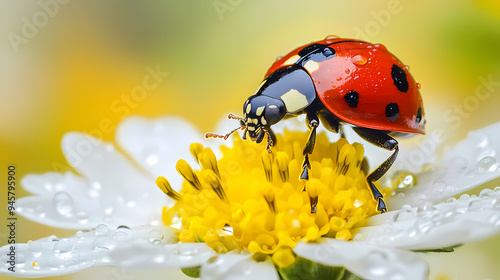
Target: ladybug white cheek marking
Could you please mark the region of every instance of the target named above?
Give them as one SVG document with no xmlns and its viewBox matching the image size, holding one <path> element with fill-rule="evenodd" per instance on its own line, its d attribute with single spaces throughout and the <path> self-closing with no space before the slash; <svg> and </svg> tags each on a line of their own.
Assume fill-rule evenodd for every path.
<svg viewBox="0 0 500 280">
<path fill-rule="evenodd" d="M 299 60 L 300 58 L 300 56 L 299 55 L 295 55 L 291 57 L 284 62 L 284 65 L 289 65 L 293 64 Z"/>
<path fill-rule="evenodd" d="M 249 114 L 251 110 L 251 104 L 248 104 L 246 108 L 246 114 Z"/>
<path fill-rule="evenodd" d="M 265 106 L 260 106 L 262 107 L 258 107 L 256 111 L 256 114 L 257 116 L 261 116 L 264 110 Z"/>
<path fill-rule="evenodd" d="M 283 101 L 286 107 L 288 112 L 293 113 L 298 111 L 304 108 L 309 105 L 309 104 L 305 95 L 298 91 L 294 89 L 291 89 L 280 97 Z"/>
<path fill-rule="evenodd" d="M 261 121 L 262 125 L 266 125 L 267 123 L 267 122 L 264 117 L 265 116 L 262 116 Z"/>
<path fill-rule="evenodd" d="M 318 63 L 314 61 L 310 60 L 304 65 L 304 67 L 309 73 L 313 73 L 315 71 L 319 69 L 319 63 Z"/>
</svg>

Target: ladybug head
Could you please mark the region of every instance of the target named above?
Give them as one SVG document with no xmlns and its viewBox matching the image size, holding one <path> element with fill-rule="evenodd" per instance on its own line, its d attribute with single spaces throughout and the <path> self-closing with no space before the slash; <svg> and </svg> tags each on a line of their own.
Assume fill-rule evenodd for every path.
<svg viewBox="0 0 500 280">
<path fill-rule="evenodd" d="M 253 95 L 247 99 L 243 106 L 243 117 L 242 122 L 246 128 L 246 131 L 251 140 L 260 143 L 263 139 L 265 134 L 269 132 L 270 126 L 275 124 L 285 116 L 286 110 L 284 103 L 280 100 L 275 99 L 271 97 L 262 95 Z M 244 136 L 246 136 L 246 132 Z"/>
<path fill-rule="evenodd" d="M 248 133 L 248 135 L 253 142 L 261 143 L 267 133 L 268 138 L 268 146 L 266 149 L 270 152 L 269 147 L 273 145 L 276 140 L 270 126 L 275 124 L 283 118 L 286 114 L 286 109 L 285 104 L 281 101 L 268 96 L 258 95 L 253 95 L 247 99 L 243 106 L 243 118 L 238 117 L 231 114 L 227 117 L 230 119 L 235 119 L 240 121 L 240 126 L 225 135 L 221 135 L 212 133 L 208 133 L 204 136 L 207 138 L 222 138 L 227 139 L 231 134 L 240 129 L 244 129 L 243 139 L 245 140 Z"/>
</svg>

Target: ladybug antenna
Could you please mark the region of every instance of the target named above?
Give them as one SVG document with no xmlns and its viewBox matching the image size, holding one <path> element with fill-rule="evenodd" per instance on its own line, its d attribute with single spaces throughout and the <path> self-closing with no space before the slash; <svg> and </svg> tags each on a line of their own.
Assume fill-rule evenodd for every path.
<svg viewBox="0 0 500 280">
<path fill-rule="evenodd" d="M 222 138 L 225 140 L 227 140 L 229 136 L 235 132 L 240 129 L 246 129 L 246 127 L 244 124 L 244 119 L 236 116 L 232 114 L 228 114 L 228 119 L 235 119 L 240 121 L 242 125 L 234 129 L 228 133 L 224 135 L 217 134 L 213 133 L 206 133 L 205 136 L 207 138 Z"/>
</svg>

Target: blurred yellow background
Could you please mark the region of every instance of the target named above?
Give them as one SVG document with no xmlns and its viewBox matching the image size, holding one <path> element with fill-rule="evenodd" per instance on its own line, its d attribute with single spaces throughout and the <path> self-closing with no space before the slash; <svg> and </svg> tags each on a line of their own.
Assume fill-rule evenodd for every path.
<svg viewBox="0 0 500 280">
<path fill-rule="evenodd" d="M 60 149 L 60 139 L 67 131 L 83 131 L 107 140 L 113 140 L 114 128 L 124 117 L 134 114 L 152 117 L 168 114 L 179 115 L 189 120 L 203 132 L 212 130 L 220 117 L 229 112 L 239 113 L 246 98 L 251 95 L 276 57 L 306 43 L 321 39 L 330 34 L 383 43 L 405 63 L 410 65 L 413 76 L 421 85 L 428 121 L 427 132 L 445 128 L 448 144 L 467 136 L 468 131 L 500 121 L 497 108 L 500 102 L 500 3 L 496 0 L 434 0 L 320 1 L 276 0 L 272 1 L 226 0 L 179 1 L 97 1 L 42 0 L 38 1 L 2 1 L 0 5 L 0 149 L 1 161 L 0 182 L 4 186 L 7 166 L 12 163 L 16 165 L 19 179 L 26 174 L 69 169 Z M 500 278 L 500 269 L 496 265 L 500 260 L 500 238 L 495 238 L 476 244 L 466 245 L 453 255 L 432 256 L 431 279 L 445 276 L 458 279 Z M 59 236 L 72 235 L 74 231 L 51 228 L 20 218 L 17 235 L 18 243 L 55 234 Z M 157 83 L 144 92 L 136 91 L 150 71 L 158 72 Z M 6 191 L 2 187 L 0 205 L 6 202 Z M 0 245 L 6 244 L 6 234 L 2 228 Z M 17 198 L 29 195 L 24 190 L 17 189 Z M 5 222 L 6 211 L 1 210 L 0 219 Z M 102 279 L 113 279 L 110 273 Z"/>
</svg>

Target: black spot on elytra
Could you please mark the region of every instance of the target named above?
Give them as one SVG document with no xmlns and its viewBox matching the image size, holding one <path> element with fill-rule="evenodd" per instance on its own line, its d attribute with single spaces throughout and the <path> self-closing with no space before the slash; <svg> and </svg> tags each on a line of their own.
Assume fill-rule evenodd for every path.
<svg viewBox="0 0 500 280">
<path fill-rule="evenodd" d="M 391 70 L 391 74 L 394 84 L 400 92 L 407 92 L 409 87 L 408 81 L 407 80 L 407 76 L 403 69 L 398 66 L 395 64 L 393 64 Z"/>
<path fill-rule="evenodd" d="M 359 98 L 359 93 L 353 90 L 344 95 L 344 99 L 349 107 L 354 108 L 355 108 L 358 106 Z"/>
<path fill-rule="evenodd" d="M 397 104 L 395 103 L 389 103 L 386 107 L 385 113 L 388 118 L 392 121 L 395 121 L 399 116 L 399 108 Z"/>
<path fill-rule="evenodd" d="M 419 107 L 417 112 L 416 119 L 416 123 L 419 124 L 421 122 L 422 118 L 422 111 L 421 107 Z"/>
</svg>

